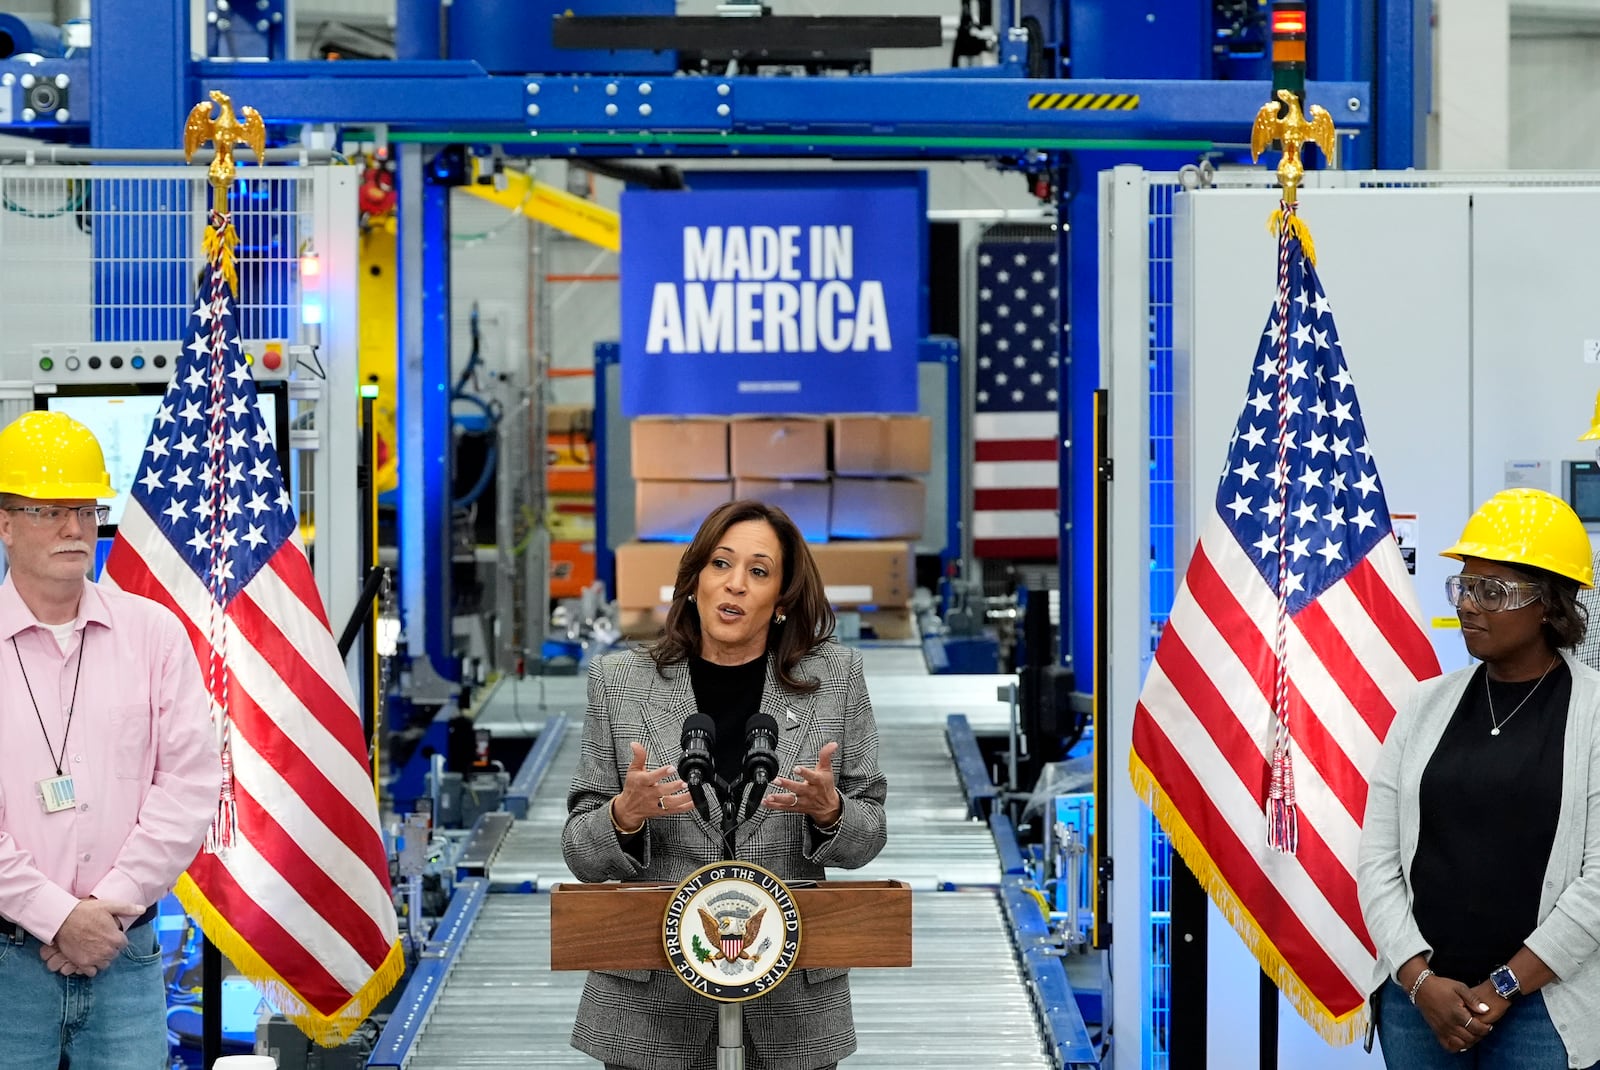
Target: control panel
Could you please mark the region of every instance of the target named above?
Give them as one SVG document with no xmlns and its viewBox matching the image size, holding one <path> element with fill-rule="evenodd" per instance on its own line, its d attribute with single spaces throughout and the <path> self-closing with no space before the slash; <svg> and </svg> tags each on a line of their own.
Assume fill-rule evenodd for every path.
<svg viewBox="0 0 1600 1070">
<path fill-rule="evenodd" d="M 35 384 L 166 383 L 172 376 L 183 346 L 177 342 L 97 342 L 38 345 L 32 346 L 32 364 L 29 374 Z M 257 381 L 288 379 L 297 360 L 305 359 L 308 365 L 313 362 L 310 346 L 291 345 L 284 340 L 244 340 L 240 343 Z"/>
</svg>

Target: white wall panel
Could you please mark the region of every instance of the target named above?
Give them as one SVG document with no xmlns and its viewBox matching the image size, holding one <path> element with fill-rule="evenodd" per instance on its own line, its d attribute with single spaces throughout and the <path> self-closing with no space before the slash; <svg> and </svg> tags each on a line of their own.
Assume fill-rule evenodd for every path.
<svg viewBox="0 0 1600 1070">
<path fill-rule="evenodd" d="M 1589 253 L 1600 239 L 1600 189 L 1501 190 L 1474 194 L 1472 268 L 1473 394 L 1470 412 L 1473 496 L 1479 500 L 1504 487 L 1507 461 L 1544 460 L 1553 479 L 1545 488 L 1561 494 L 1560 461 L 1595 459 L 1594 444 L 1576 440 L 1589 426 L 1600 378 L 1600 365 L 1584 363 L 1584 342 L 1600 339 L 1600 309 L 1593 296 L 1600 291 L 1600 267 Z"/>
<path fill-rule="evenodd" d="M 1522 169 L 1600 169 L 1600 142 L 1575 130 L 1573 116 L 1594 114 L 1600 103 L 1600 37 L 1591 33 L 1554 36 L 1512 36 L 1511 45 L 1509 126 L 1511 167 Z"/>
</svg>

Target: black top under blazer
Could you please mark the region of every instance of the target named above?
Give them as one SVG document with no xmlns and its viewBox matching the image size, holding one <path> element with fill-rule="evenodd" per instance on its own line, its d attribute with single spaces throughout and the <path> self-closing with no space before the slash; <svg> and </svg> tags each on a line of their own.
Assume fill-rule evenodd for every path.
<svg viewBox="0 0 1600 1070">
<path fill-rule="evenodd" d="M 579 763 L 570 788 L 562 845 L 567 867 L 582 881 L 634 880 L 676 883 L 703 866 L 721 860 L 721 806 L 712 799 L 709 822 L 694 811 L 648 821 L 633 854 L 624 849 L 612 825 L 608 803 L 620 790 L 632 757 L 630 742 L 643 743 L 650 768 L 679 761 L 682 726 L 696 708 L 687 665 L 669 666 L 662 675 L 646 651 L 630 649 L 597 659 L 589 668 L 587 709 Z M 879 741 L 859 653 L 829 639 L 800 661 L 795 675 L 821 681 L 809 695 L 790 691 L 777 680 L 771 655 L 760 708 L 779 725 L 778 769 L 789 776 L 796 765 L 814 766 L 824 743 L 840 743 L 832 768 L 844 802 L 841 822 L 832 836 L 821 836 L 805 815 L 760 809 L 739 828 L 737 858 L 765 867 L 785 879 L 824 879 L 826 867 L 853 869 L 869 863 L 884 847 L 886 781 L 878 766 Z M 587 977 L 572 1037 L 573 1046 L 606 1063 L 644 1070 L 681 1070 L 705 1049 L 717 1018 L 717 1004 L 698 995 L 667 971 L 593 971 Z M 773 1070 L 813 1070 L 851 1055 L 856 1044 L 846 968 L 794 970 L 773 992 L 743 1004 L 746 1029 L 763 1062 Z"/>
</svg>

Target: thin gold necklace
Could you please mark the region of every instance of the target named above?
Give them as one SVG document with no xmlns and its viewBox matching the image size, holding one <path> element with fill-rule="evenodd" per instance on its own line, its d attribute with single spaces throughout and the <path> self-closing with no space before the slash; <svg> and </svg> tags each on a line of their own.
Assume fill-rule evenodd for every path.
<svg viewBox="0 0 1600 1070">
<path fill-rule="evenodd" d="M 1497 720 L 1487 670 L 1485 672 L 1485 689 L 1491 716 L 1492 729 L 1491 736 L 1497 736 L 1501 734 L 1501 728 L 1520 711 L 1537 691 L 1543 680 L 1559 659 L 1559 655 L 1555 655 L 1534 686 L 1504 720 Z"/>
</svg>

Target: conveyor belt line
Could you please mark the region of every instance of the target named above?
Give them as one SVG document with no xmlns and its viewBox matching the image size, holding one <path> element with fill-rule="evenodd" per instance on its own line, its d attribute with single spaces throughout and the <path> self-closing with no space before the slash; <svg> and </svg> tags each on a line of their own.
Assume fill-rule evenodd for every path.
<svg viewBox="0 0 1600 1070">
<path fill-rule="evenodd" d="M 569 725 L 569 718 L 563 713 L 548 718 L 545 725 L 511 783 L 505 799 L 505 807 L 519 820 L 526 817 L 530 801 L 536 794 L 559 749 Z"/>
</svg>

